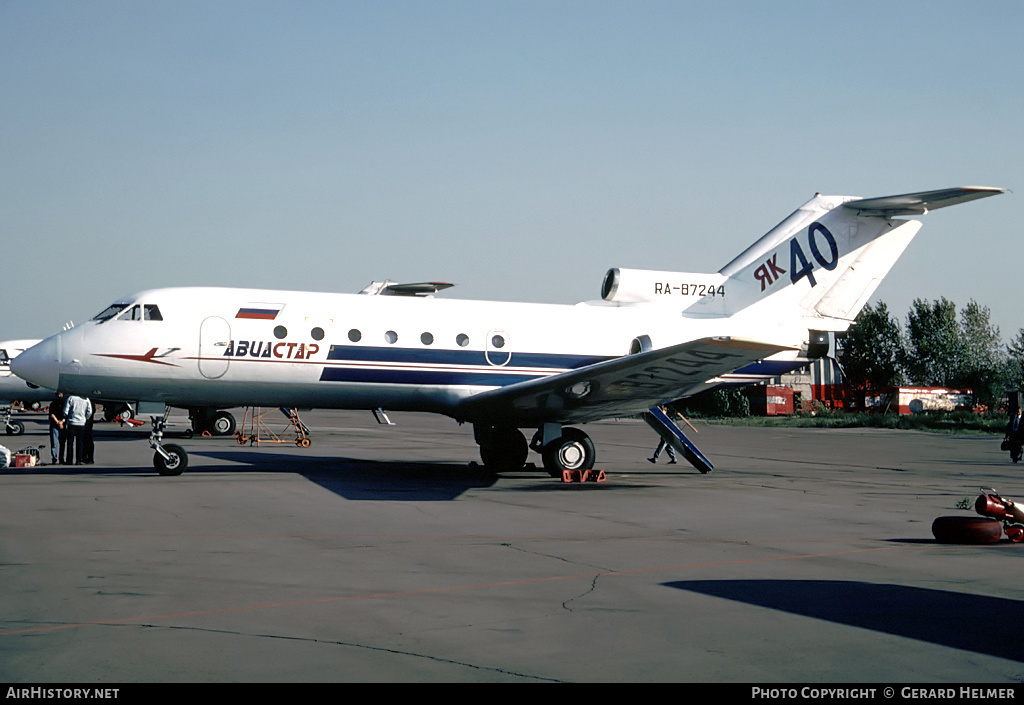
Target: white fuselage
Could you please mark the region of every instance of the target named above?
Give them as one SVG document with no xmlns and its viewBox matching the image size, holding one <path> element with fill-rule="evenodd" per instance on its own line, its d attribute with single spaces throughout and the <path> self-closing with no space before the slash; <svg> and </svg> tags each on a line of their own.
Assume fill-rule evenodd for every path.
<svg viewBox="0 0 1024 705">
<path fill-rule="evenodd" d="M 485 390 L 554 374 L 627 354 L 634 339 L 647 335 L 657 348 L 729 330 L 721 318 L 684 317 L 678 307 L 663 305 L 556 305 L 472 301 L 432 298 L 206 288 L 148 290 L 122 300 L 123 310 L 103 322 L 95 319 L 43 342 L 32 354 L 49 365 L 49 383 L 65 391 L 94 398 L 129 398 L 178 406 L 279 406 L 433 411 L 453 415 L 460 400 Z M 778 326 L 764 320 L 764 333 L 779 338 Z M 800 330 L 790 332 L 799 347 Z"/>
</svg>

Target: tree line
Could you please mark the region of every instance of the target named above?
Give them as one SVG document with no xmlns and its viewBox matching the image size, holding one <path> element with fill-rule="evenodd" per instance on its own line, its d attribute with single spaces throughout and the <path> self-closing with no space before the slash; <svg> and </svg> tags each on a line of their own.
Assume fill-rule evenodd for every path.
<svg viewBox="0 0 1024 705">
<path fill-rule="evenodd" d="M 972 300 L 958 312 L 955 304 L 944 297 L 934 301 L 915 299 L 902 327 L 883 302 L 865 306 L 841 343 L 840 363 L 850 384 L 856 389 L 873 390 L 889 386 L 935 386 L 973 389 L 976 403 L 995 407 L 1008 389 L 1024 389 L 1024 328 L 1009 344 L 1003 345 L 999 328 L 991 323 L 989 309 Z"/>
</svg>

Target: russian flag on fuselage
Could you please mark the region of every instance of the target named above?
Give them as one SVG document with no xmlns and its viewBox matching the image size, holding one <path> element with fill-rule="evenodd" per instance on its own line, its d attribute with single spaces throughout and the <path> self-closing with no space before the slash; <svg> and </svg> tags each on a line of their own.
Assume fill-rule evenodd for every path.
<svg viewBox="0 0 1024 705">
<path fill-rule="evenodd" d="M 235 317 L 237 319 L 249 319 L 274 320 L 283 308 L 283 304 L 279 304 L 253 303 L 239 309 Z"/>
</svg>

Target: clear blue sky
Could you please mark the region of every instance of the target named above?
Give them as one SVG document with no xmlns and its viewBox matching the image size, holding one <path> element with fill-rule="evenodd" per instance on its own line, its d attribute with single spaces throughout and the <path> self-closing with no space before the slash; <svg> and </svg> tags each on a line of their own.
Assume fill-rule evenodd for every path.
<svg viewBox="0 0 1024 705">
<path fill-rule="evenodd" d="M 961 308 L 972 298 L 990 308 L 1006 342 L 1024 325 L 1021 291 L 1024 142 L 1024 2 L 898 2 L 489 1 L 0 0 L 0 261 L 5 282 L 0 339 L 47 336 L 68 320 L 84 321 L 120 296 L 145 288 L 175 285 L 218 285 L 356 292 L 374 279 L 455 281 L 449 297 L 570 303 L 595 298 L 609 266 L 713 272 L 817 192 L 869 197 L 962 185 L 1001 186 L 1018 192 L 928 214 L 922 231 L 876 295 L 904 322 L 912 299 L 948 297 Z"/>
</svg>

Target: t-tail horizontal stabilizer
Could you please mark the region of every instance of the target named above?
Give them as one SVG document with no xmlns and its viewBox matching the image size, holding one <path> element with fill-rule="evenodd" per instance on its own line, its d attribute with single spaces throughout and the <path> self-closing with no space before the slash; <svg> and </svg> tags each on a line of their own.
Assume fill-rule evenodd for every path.
<svg viewBox="0 0 1024 705">
<path fill-rule="evenodd" d="M 642 415 L 644 420 L 677 451 L 681 453 L 691 464 L 703 474 L 707 474 L 713 470 L 713 465 L 701 452 L 684 434 L 668 415 L 657 406 Z"/>
</svg>

